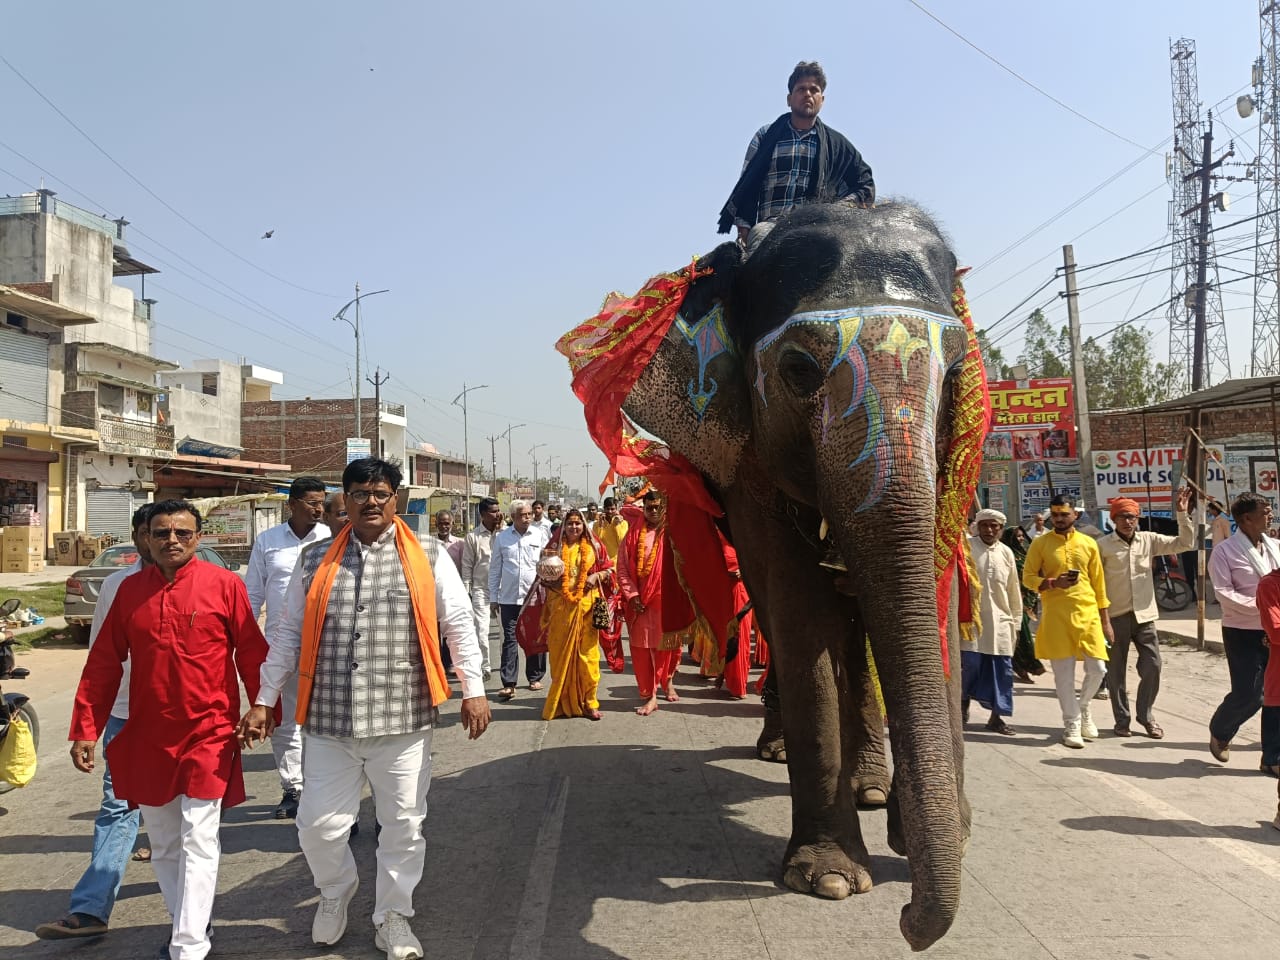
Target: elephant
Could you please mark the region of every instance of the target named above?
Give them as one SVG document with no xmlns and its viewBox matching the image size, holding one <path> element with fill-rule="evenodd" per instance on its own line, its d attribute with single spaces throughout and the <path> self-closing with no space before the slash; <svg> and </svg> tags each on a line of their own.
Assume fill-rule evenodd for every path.
<svg viewBox="0 0 1280 960">
<path fill-rule="evenodd" d="M 913 893 L 900 918 L 900 931 L 913 949 L 923 950 L 946 934 L 958 909 L 962 860 L 972 817 L 964 794 L 958 643 L 949 643 L 944 663 L 935 566 L 935 530 L 957 411 L 972 383 L 960 374 L 978 356 L 972 332 L 952 308 L 957 261 L 932 217 L 910 202 L 890 202 L 868 208 L 839 202 L 801 205 L 750 238 L 749 250 L 727 242 L 700 259 L 673 322 L 622 404 L 626 416 L 692 464 L 719 506 L 777 670 L 792 804 L 791 834 L 782 863 L 782 882 L 796 890 L 838 900 L 871 888 L 870 862 L 854 802 L 860 789 L 886 782 L 882 721 L 868 667 L 868 640 L 889 717 L 894 769 L 888 797 L 890 847 L 910 860 Z M 848 575 L 833 576 L 830 552 L 837 550 Z"/>
</svg>

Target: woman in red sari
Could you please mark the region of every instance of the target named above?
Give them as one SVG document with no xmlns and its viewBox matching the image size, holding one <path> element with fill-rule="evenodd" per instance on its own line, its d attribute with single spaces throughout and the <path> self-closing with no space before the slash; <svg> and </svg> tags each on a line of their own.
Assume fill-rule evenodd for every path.
<svg viewBox="0 0 1280 960">
<path fill-rule="evenodd" d="M 600 632 L 593 624 L 592 610 L 595 599 L 601 595 L 601 585 L 612 579 L 612 563 L 602 543 L 588 532 L 582 513 L 575 507 L 567 512 L 557 533 L 544 551 L 544 555 L 558 555 L 564 563 L 564 574 L 560 582 L 547 584 L 545 601 L 540 606 L 530 605 L 520 616 L 539 617 L 541 636 L 547 647 L 549 672 L 552 679 L 542 715 L 546 721 L 558 716 L 603 719 L 596 694 L 599 680 Z"/>
</svg>

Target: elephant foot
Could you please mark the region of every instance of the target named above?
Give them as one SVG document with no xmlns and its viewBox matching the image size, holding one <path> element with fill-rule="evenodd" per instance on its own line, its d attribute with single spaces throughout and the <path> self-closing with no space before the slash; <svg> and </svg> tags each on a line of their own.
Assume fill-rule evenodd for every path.
<svg viewBox="0 0 1280 960">
<path fill-rule="evenodd" d="M 787 759 L 781 712 L 766 706 L 764 727 L 757 741 L 756 748 L 758 759 L 769 762 L 786 763 Z"/>
<path fill-rule="evenodd" d="M 857 862 L 837 843 L 829 841 L 802 845 L 789 856 L 784 864 L 783 882 L 790 889 L 827 899 L 840 900 L 855 894 L 867 893 L 872 887 L 872 880 L 869 870 L 869 859 L 863 851 L 862 862 Z"/>
<path fill-rule="evenodd" d="M 868 785 L 857 788 L 856 796 L 857 806 L 861 808 L 877 808 L 886 806 L 888 802 L 888 793 L 885 788 L 873 785 Z"/>
</svg>

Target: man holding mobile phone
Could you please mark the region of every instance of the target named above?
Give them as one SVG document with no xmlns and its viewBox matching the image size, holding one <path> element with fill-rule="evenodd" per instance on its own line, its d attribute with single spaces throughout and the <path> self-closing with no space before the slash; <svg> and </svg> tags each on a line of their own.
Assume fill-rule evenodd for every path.
<svg viewBox="0 0 1280 960">
<path fill-rule="evenodd" d="M 1032 541 L 1023 568 L 1023 585 L 1040 593 L 1042 612 L 1036 636 L 1036 657 L 1051 661 L 1064 724 L 1063 744 L 1074 749 L 1084 748 L 1084 741 L 1096 739 L 1099 733 L 1090 713 L 1090 703 L 1105 676 L 1108 646 L 1115 641 L 1108 613 L 1109 604 L 1099 548 L 1093 539 L 1075 529 L 1077 512 L 1071 499 L 1060 494 L 1052 499 L 1049 512 L 1052 530 Z M 1084 661 L 1084 678 L 1077 698 L 1075 688 L 1075 665 L 1078 659 Z"/>
</svg>

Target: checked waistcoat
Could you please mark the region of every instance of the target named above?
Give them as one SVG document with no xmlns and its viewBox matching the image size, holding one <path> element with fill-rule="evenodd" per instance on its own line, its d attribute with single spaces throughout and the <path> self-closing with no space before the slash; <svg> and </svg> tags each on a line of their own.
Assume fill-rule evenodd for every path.
<svg viewBox="0 0 1280 960">
<path fill-rule="evenodd" d="M 305 730 L 319 736 L 360 738 L 409 733 L 433 726 L 439 712 L 431 705 L 424 665 L 407 584 L 395 541 L 395 527 L 390 528 L 362 554 L 362 544 L 351 535 L 328 598 L 319 648 L 316 672 Z M 299 575 L 304 577 L 303 586 L 308 592 L 331 541 L 325 540 L 306 548 L 299 561 Z M 433 567 L 441 546 L 434 537 L 418 538 Z"/>
</svg>

